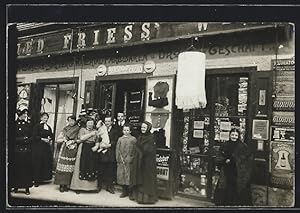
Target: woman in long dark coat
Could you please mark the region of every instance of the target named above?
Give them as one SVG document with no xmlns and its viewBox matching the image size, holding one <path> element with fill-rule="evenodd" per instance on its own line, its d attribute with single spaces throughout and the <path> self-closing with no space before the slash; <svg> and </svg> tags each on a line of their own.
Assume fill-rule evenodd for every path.
<svg viewBox="0 0 300 213">
<path fill-rule="evenodd" d="M 51 146 L 52 146 L 53 137 L 53 133 L 51 128 L 47 123 L 49 117 L 48 113 L 42 113 L 41 115 L 41 119 L 40 123 L 36 124 L 33 129 L 33 138 L 32 149 L 33 171 L 33 176 L 34 186 L 38 187 L 40 183 L 51 180 L 52 178 L 53 160 L 53 155 Z"/>
<path fill-rule="evenodd" d="M 68 191 L 68 187 L 71 183 L 72 176 L 74 169 L 77 151 L 77 139 L 80 128 L 76 121 L 76 117 L 74 116 L 69 116 L 68 119 L 68 126 L 64 127 L 62 131 L 59 135 L 56 141 L 58 143 L 62 143 L 59 154 L 58 159 L 55 176 L 54 183 L 60 185 L 60 189 L 59 187 L 60 192 Z"/>
<path fill-rule="evenodd" d="M 238 129 L 235 128 L 230 131 L 230 140 L 224 143 L 220 148 L 220 155 L 217 159 L 217 165 L 220 169 L 220 176 L 215 190 L 214 199 L 215 204 L 219 206 L 251 206 L 252 204 L 250 184 L 251 175 L 252 171 L 252 156 L 246 144 L 240 141 L 240 133 Z"/>
<path fill-rule="evenodd" d="M 25 194 L 28 195 L 30 194 L 29 188 L 32 187 L 32 170 L 31 147 L 31 135 L 30 124 L 26 121 L 28 110 L 24 109 L 17 112 L 18 118 L 16 121 L 16 138 L 15 142 L 13 146 L 12 158 L 11 177 L 10 176 L 11 186 L 15 189 L 12 191 L 17 192 L 19 188 L 26 188 Z"/>
<path fill-rule="evenodd" d="M 152 124 L 146 121 L 144 121 L 141 126 L 141 135 L 138 137 L 136 145 L 136 152 L 133 163 L 133 170 L 131 179 L 133 183 L 133 193 L 130 199 L 135 199 L 138 203 L 143 204 L 153 204 L 158 201 L 157 194 L 157 184 L 156 153 L 156 147 L 154 137 L 150 131 L 152 127 Z"/>
</svg>

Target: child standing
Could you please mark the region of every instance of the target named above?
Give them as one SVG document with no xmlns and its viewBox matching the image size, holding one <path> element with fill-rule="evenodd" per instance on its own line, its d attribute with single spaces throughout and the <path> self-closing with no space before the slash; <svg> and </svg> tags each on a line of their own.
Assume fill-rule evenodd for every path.
<svg viewBox="0 0 300 213">
<path fill-rule="evenodd" d="M 123 129 L 123 136 L 119 138 L 116 146 L 116 150 L 117 172 L 117 183 L 122 186 L 122 194 L 120 195 L 120 199 L 129 195 L 129 186 L 131 185 L 131 181 L 130 179 L 132 167 L 132 162 L 134 157 L 135 151 L 136 138 L 131 135 L 131 126 L 128 124 L 124 124 Z"/>
</svg>

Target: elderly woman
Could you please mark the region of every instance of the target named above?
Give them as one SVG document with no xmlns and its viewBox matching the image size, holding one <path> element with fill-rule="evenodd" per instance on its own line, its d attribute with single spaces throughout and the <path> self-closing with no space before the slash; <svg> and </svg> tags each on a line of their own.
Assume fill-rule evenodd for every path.
<svg viewBox="0 0 300 213">
<path fill-rule="evenodd" d="M 133 193 L 130 199 L 135 199 L 138 203 L 143 204 L 154 204 L 158 200 L 157 195 L 157 191 L 156 177 L 157 173 L 156 164 L 156 147 L 154 137 L 150 131 L 152 127 L 152 124 L 146 121 L 144 121 L 141 126 L 141 135 L 137 138 L 136 149 L 133 165 L 132 179 L 133 185 Z"/>
<path fill-rule="evenodd" d="M 33 178 L 34 184 L 37 188 L 42 181 L 48 181 L 52 179 L 53 159 L 52 147 L 53 135 L 51 127 L 47 124 L 47 122 L 49 118 L 49 114 L 45 112 L 41 114 L 41 116 L 40 123 L 36 124 L 33 129 L 33 138 L 32 149 L 33 171 Z"/>
<path fill-rule="evenodd" d="M 11 176 L 10 175 L 11 186 L 15 189 L 12 191 L 17 192 L 19 188 L 25 188 L 25 194 L 28 195 L 30 194 L 29 188 L 32 187 L 32 170 L 31 147 L 31 132 L 29 123 L 26 121 L 27 117 L 28 110 L 26 108 L 17 111 L 18 117 L 16 121 L 16 139 L 13 145 L 12 159 Z"/>
<path fill-rule="evenodd" d="M 240 140 L 240 133 L 238 129 L 234 128 L 229 132 L 230 140 L 224 143 L 220 148 L 220 153 L 217 159 L 217 164 L 220 170 L 220 176 L 215 190 L 214 199 L 216 205 L 229 206 L 238 206 L 243 205 L 250 206 L 252 205 L 251 196 L 250 183 L 252 168 L 252 155 L 248 148 L 246 144 Z"/>
<path fill-rule="evenodd" d="M 68 187 L 71 183 L 72 174 L 73 174 L 76 157 L 77 151 L 77 139 L 80 128 L 77 123 L 76 120 L 76 116 L 69 116 L 67 120 L 68 120 L 68 124 L 62 131 L 59 135 L 56 141 L 58 143 L 62 143 L 62 145 L 59 153 L 55 176 L 54 183 L 60 185 L 60 192 L 68 191 Z"/>
<path fill-rule="evenodd" d="M 77 142 L 79 144 L 77 153 L 76 158 L 74 170 L 71 182 L 70 188 L 75 191 L 78 195 L 79 191 L 98 191 L 97 180 L 98 175 L 97 166 L 97 150 L 99 146 L 96 145 L 99 139 L 97 131 L 95 128 L 95 121 L 91 118 L 87 118 L 86 127 L 80 129 Z"/>
</svg>

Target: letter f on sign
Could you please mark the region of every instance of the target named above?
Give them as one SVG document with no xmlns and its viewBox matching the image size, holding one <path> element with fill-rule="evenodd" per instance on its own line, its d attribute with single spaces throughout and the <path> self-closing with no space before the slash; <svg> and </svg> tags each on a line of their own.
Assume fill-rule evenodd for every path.
<svg viewBox="0 0 300 213">
<path fill-rule="evenodd" d="M 68 46 L 70 42 L 71 38 L 71 34 L 67 34 L 69 35 L 65 35 L 64 38 L 64 44 L 63 49 L 68 49 Z"/>
</svg>

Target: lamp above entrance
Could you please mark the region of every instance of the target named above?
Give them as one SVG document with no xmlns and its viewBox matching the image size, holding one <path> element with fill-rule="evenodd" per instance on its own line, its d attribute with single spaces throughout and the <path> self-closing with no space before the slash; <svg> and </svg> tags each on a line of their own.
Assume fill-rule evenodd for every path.
<svg viewBox="0 0 300 213">
<path fill-rule="evenodd" d="M 178 57 L 177 84 L 176 82 L 176 104 L 178 109 L 189 110 L 187 109 L 205 108 L 207 103 L 206 97 L 205 84 L 205 59 L 206 57 L 204 53 L 197 51 L 188 51 L 180 53 Z"/>
</svg>

